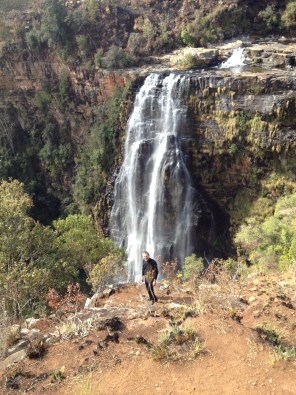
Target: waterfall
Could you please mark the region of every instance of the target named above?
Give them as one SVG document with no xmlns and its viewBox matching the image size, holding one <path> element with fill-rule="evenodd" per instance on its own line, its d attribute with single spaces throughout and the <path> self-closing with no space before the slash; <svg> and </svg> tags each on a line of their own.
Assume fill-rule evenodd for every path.
<svg viewBox="0 0 296 395">
<path fill-rule="evenodd" d="M 246 65 L 246 61 L 245 48 L 235 48 L 233 52 L 229 59 L 222 63 L 219 68 L 225 68 L 223 69 L 232 68 L 238 68 L 243 66 Z"/>
<path fill-rule="evenodd" d="M 114 191 L 114 202 L 110 219 L 110 234 L 115 243 L 125 249 L 127 256 L 127 266 L 129 278 L 138 282 L 141 276 L 143 250 L 147 250 L 153 258 L 160 256 L 164 261 L 178 257 L 179 263 L 193 251 L 194 230 L 198 222 L 200 200 L 198 192 L 193 188 L 190 176 L 184 160 L 180 144 L 180 131 L 186 135 L 187 105 L 181 101 L 191 80 L 186 75 L 172 74 L 167 76 L 152 74 L 147 77 L 136 97 L 133 110 L 128 122 L 125 145 L 124 160 L 116 181 Z"/>
</svg>

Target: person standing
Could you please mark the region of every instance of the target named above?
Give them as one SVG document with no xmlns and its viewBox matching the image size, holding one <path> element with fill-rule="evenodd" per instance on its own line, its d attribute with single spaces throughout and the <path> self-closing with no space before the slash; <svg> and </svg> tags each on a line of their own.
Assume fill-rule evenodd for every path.
<svg viewBox="0 0 296 395">
<path fill-rule="evenodd" d="M 156 280 L 158 275 L 158 269 L 156 261 L 152 259 L 147 251 L 143 251 L 143 258 L 142 277 L 142 281 L 145 281 L 145 285 L 149 296 L 149 300 L 153 302 L 151 303 L 153 304 L 158 301 L 158 300 L 154 292 L 154 285 L 156 284 Z"/>
</svg>

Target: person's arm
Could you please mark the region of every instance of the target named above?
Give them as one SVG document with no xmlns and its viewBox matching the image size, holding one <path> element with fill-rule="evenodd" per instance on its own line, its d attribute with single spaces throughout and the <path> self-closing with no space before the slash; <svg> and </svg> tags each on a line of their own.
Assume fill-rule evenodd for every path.
<svg viewBox="0 0 296 395">
<path fill-rule="evenodd" d="M 145 271 L 145 262 L 143 262 L 142 269 L 142 282 L 144 282 L 144 280 L 145 276 L 144 278 L 145 274 L 144 275 Z"/>
<path fill-rule="evenodd" d="M 158 273 L 158 266 L 155 260 L 155 264 L 154 277 L 155 281 L 157 279 L 158 275 L 159 271 Z"/>
<path fill-rule="evenodd" d="M 156 282 L 158 275 L 158 267 L 156 261 L 152 261 L 154 262 L 153 264 L 154 268 L 153 272 L 154 270 L 154 276 L 153 285 L 157 284 L 156 283 Z"/>
</svg>

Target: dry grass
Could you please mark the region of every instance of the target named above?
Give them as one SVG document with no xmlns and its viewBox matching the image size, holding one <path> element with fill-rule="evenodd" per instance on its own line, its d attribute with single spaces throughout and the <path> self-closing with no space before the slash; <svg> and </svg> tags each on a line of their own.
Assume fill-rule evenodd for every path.
<svg viewBox="0 0 296 395">
<path fill-rule="evenodd" d="M 65 339 L 71 339 L 71 338 L 79 336 L 80 337 L 84 337 L 88 335 L 91 329 L 93 329 L 93 319 L 88 319 L 84 321 L 74 317 L 73 319 L 65 321 L 66 322 L 61 322 L 57 329 L 59 333 L 60 338 Z"/>
<path fill-rule="evenodd" d="M 150 350 L 152 355 L 153 359 L 160 361 L 187 361 L 195 359 L 198 356 L 204 353 L 205 351 L 203 344 L 194 331 L 187 327 L 183 327 L 180 325 L 171 323 L 169 330 L 164 330 L 161 334 L 157 344 L 152 346 Z"/>
</svg>

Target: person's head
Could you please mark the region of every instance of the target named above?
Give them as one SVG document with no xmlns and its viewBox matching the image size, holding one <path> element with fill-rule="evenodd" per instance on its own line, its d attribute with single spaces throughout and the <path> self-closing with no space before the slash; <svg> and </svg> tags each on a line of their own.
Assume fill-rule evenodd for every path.
<svg viewBox="0 0 296 395">
<path fill-rule="evenodd" d="M 143 259 L 144 261 L 148 261 L 148 260 L 150 257 L 149 253 L 146 251 L 144 251 L 143 254 Z"/>
</svg>

